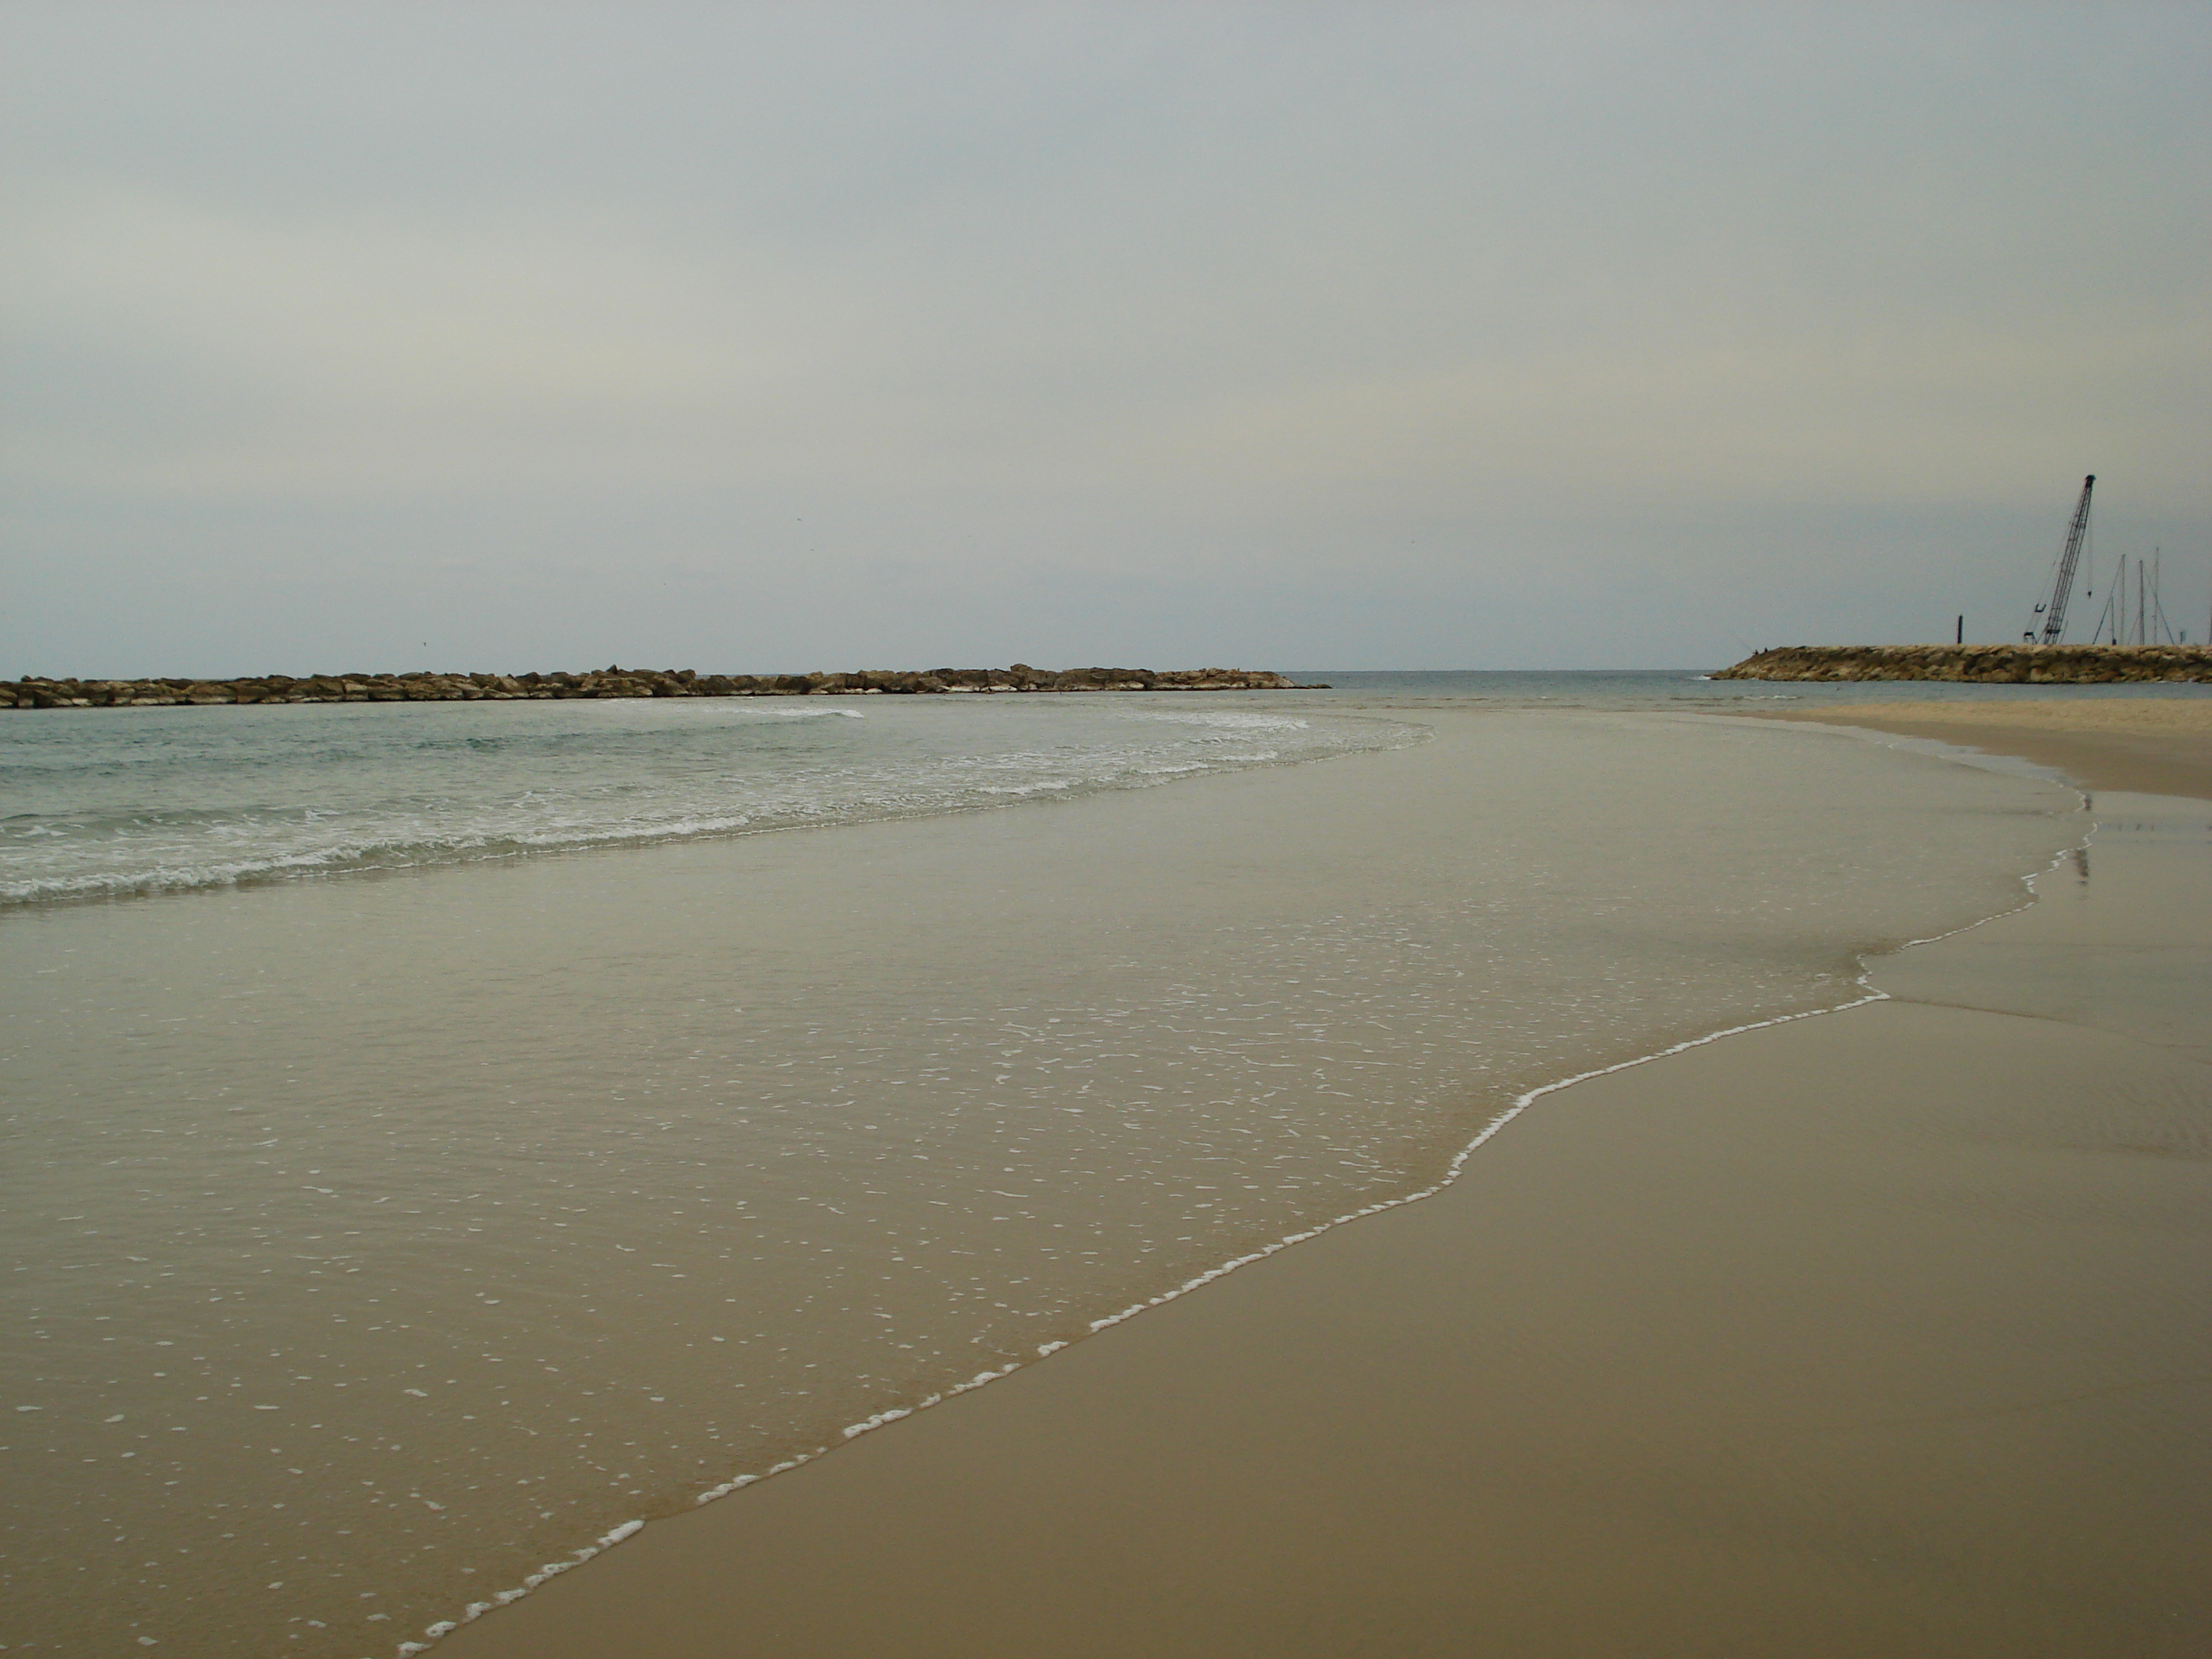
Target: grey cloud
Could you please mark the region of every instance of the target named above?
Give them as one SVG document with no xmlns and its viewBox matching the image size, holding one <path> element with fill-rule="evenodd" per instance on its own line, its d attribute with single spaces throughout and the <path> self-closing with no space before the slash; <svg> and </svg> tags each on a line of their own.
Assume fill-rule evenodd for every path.
<svg viewBox="0 0 2212 1659">
<path fill-rule="evenodd" d="M 1913 637 L 1951 614 L 2023 610 L 2080 473 L 2111 479 L 2111 532 L 2207 551 L 2204 73 L 2212 30 L 2197 8 L 526 6 L 15 5 L 6 15 L 9 510 L 0 654 L 52 673 L 398 660 L 441 629 L 440 661 L 523 666 L 546 653 L 742 665 L 1007 655 L 1383 665 L 1710 661 L 1741 637 Z"/>
</svg>

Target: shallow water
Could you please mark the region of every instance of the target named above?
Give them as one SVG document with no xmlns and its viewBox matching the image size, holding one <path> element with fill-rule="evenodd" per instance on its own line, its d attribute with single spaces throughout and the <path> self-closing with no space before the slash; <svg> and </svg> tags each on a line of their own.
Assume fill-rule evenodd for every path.
<svg viewBox="0 0 2212 1659">
<path fill-rule="evenodd" d="M 1272 1240 L 1424 1188 L 1516 1092 L 1711 1030 L 1851 1000 L 1857 955 L 2016 904 L 2021 878 L 2081 834 L 2070 793 L 1818 731 L 1615 711 L 1372 712 L 1341 696 L 1304 729 L 1346 726 L 1333 757 L 1298 765 L 1238 760 L 1156 788 L 1105 787 L 988 811 L 883 812 L 823 828 L 17 909 L 6 921 L 9 1315 L 9 1651 L 389 1653 L 606 1535 L 1013 1364 Z M 1064 752 L 1091 739 L 1096 705 L 1042 697 L 923 714 L 1023 722 L 1021 753 Z M 1288 704 L 1206 704 L 1208 720 Z"/>
<path fill-rule="evenodd" d="M 300 877 L 393 869 L 973 809 L 1034 796 L 1081 793 L 1404 743 L 1417 734 L 1400 724 L 1219 696 L 737 698 L 60 711 L 63 718 L 0 720 L 0 903 L 118 896 Z"/>
</svg>

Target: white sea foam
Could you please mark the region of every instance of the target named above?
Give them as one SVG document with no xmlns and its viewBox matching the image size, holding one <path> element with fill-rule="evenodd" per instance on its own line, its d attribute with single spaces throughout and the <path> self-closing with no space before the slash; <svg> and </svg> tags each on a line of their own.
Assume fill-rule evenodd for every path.
<svg viewBox="0 0 2212 1659">
<path fill-rule="evenodd" d="M 1414 741 L 1416 727 L 1228 711 L 1132 720 L 1108 707 L 1055 697 L 942 706 L 908 699 L 874 717 L 848 708 L 763 708 L 722 701 L 295 708 L 228 713 L 129 711 L 88 720 L 29 716 L 0 722 L 0 788 L 20 810 L 0 822 L 0 903 L 116 897 L 465 862 L 967 810 L 1088 790 L 1154 786 L 1182 775 Z M 1221 745 L 1257 728 L 1297 736 L 1296 751 L 1234 752 Z"/>
<path fill-rule="evenodd" d="M 1166 724 L 1195 726 L 1224 732 L 1310 730 L 1310 722 L 1303 718 L 1281 714 L 1243 711 L 1204 712 L 1160 712 L 1133 711 L 1133 717 Z"/>
</svg>

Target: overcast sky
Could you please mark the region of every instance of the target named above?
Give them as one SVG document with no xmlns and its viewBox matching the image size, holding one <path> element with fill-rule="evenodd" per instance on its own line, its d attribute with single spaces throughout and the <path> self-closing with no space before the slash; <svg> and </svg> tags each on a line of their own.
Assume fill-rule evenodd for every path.
<svg viewBox="0 0 2212 1659">
<path fill-rule="evenodd" d="M 5 449 L 0 673 L 104 674 L 665 665 L 746 671 L 981 664 L 1425 667 L 1710 665 L 1771 643 L 1851 641 L 2019 637 L 2086 471 L 2099 473 L 2098 563 L 2163 545 L 2170 609 L 2201 640 L 2212 607 L 2212 6 L 2138 4 L 953 4 L 62 3 L 0 0 Z"/>
</svg>

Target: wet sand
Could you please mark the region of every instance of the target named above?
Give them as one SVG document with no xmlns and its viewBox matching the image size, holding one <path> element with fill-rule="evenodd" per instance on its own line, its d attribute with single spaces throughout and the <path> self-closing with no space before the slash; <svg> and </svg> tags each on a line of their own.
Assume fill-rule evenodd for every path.
<svg viewBox="0 0 2212 1659">
<path fill-rule="evenodd" d="M 2085 787 L 2212 798 L 2212 696 L 2179 698 L 2069 698 L 1871 702 L 1813 710 L 1745 711 L 1755 718 L 1846 725 L 2025 758 L 2061 771 Z"/>
<path fill-rule="evenodd" d="M 2043 880 L 2034 907 L 1874 966 L 1893 1000 L 1735 1036 L 1550 1095 L 1484 1150 L 1443 1195 L 1342 1227 L 738 1497 L 666 1522 L 447 1639 L 458 1659 L 629 1656 L 2197 1656 L 2212 1633 L 2212 1080 L 2199 1027 L 2212 973 L 2206 808 L 2187 752 L 2045 726 L 2099 760 L 2087 783 L 2158 765 L 2169 796 L 2100 796 L 2095 846 Z M 2015 738 L 2021 703 L 2004 732 L 1977 723 L 1979 746 L 2047 758 Z"/>
</svg>

